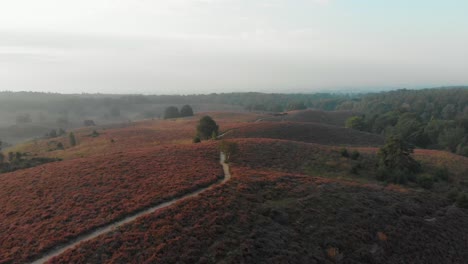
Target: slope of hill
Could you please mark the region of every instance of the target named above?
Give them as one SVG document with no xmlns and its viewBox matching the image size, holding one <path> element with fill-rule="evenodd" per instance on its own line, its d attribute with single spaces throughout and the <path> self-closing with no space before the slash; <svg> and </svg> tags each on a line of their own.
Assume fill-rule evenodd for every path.
<svg viewBox="0 0 468 264">
<path fill-rule="evenodd" d="M 346 120 L 355 114 L 351 111 L 330 111 L 314 110 L 310 109 L 308 110 L 290 111 L 285 115 L 269 117 L 261 119 L 264 121 L 280 121 L 303 122 L 307 122 L 327 124 L 331 125 L 340 126 L 344 126 Z"/>
<path fill-rule="evenodd" d="M 0 250 L 0 263 L 20 263 L 76 236 L 131 213 L 210 184 L 218 180 L 223 174 L 218 162 L 219 153 L 214 144 L 200 144 L 187 146 L 159 147 L 124 153 L 113 154 L 53 163 L 38 167 L 0 175 L 0 234 L 2 238 Z"/>
<path fill-rule="evenodd" d="M 252 121 L 258 118 L 258 115 L 249 113 L 209 112 L 206 113 L 200 113 L 192 117 L 164 120 L 149 120 L 102 126 L 90 127 L 84 127 L 73 131 L 78 143 L 76 146 L 70 146 L 68 135 L 52 138 L 47 138 L 30 141 L 18 145 L 4 150 L 4 152 L 19 152 L 28 153 L 33 156 L 49 157 L 54 158 L 58 157 L 66 160 L 70 159 L 94 156 L 106 153 L 114 153 L 156 146 L 178 144 L 191 144 L 196 132 L 197 121 L 204 115 L 214 116 L 221 130 L 228 130 L 244 126 L 248 121 Z M 57 147 L 60 142 L 64 146 L 64 150 Z M 93 135 L 93 131 L 97 131 L 97 135 Z"/>
<path fill-rule="evenodd" d="M 467 247 L 468 212 L 450 205 L 448 201 L 428 192 L 418 192 L 410 190 L 395 191 L 374 185 L 366 185 L 262 169 L 255 170 L 234 165 L 232 171 L 234 178 L 224 186 L 205 193 L 196 199 L 185 201 L 173 207 L 139 219 L 115 232 L 85 243 L 51 261 L 51 263 L 200 263 L 410 263 L 462 263 L 468 256 Z"/>
<path fill-rule="evenodd" d="M 315 123 L 278 122 L 259 122 L 257 123 L 251 124 L 232 130 L 223 137 L 227 139 L 232 138 L 262 138 L 283 139 L 292 140 L 329 145 L 346 145 L 369 146 L 373 146 L 382 145 L 384 141 L 382 137 L 374 134 L 366 133 L 346 128 Z"/>
<path fill-rule="evenodd" d="M 432 173 L 445 165 L 450 173 L 449 181 L 436 183 L 432 190 L 425 190 L 416 185 L 400 186 L 376 181 L 376 147 L 384 142 L 381 137 L 340 127 L 309 122 L 251 122 L 263 116 L 246 113 L 206 113 L 215 117 L 222 131 L 228 131 L 224 137 L 238 144 L 239 152 L 231 161 L 232 179 L 195 197 L 179 202 L 129 223 L 65 252 L 50 263 L 335 263 L 462 263 L 467 258 L 468 236 L 468 211 L 455 206 L 446 193 L 453 188 L 467 192 L 468 158 L 439 151 L 417 150 L 415 157 L 423 163 L 423 173 Z M 32 153 L 64 157 L 65 161 L 43 165 L 35 168 L 0 175 L 0 263 L 22 263 L 38 256 L 46 250 L 92 229 L 149 206 L 215 182 L 223 174 L 218 162 L 218 141 L 191 144 L 199 116 L 191 118 L 168 120 L 150 120 L 117 127 L 100 129 L 97 137 L 89 136 L 91 128 L 76 131 L 79 144 L 74 147 L 66 145 L 67 137 L 56 139 L 64 142 L 65 150 L 47 151 L 48 139 L 22 147 Z M 357 150 L 361 153 L 356 159 L 343 156 L 341 150 L 344 144 L 350 151 Z"/>
</svg>

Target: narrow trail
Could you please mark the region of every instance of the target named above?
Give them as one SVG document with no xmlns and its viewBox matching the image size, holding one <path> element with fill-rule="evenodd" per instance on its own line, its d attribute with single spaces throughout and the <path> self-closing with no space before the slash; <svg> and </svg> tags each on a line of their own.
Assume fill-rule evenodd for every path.
<svg viewBox="0 0 468 264">
<path fill-rule="evenodd" d="M 131 222 L 135 220 L 139 217 L 147 215 L 153 213 L 158 210 L 172 205 L 177 202 L 191 198 L 196 196 L 216 186 L 223 184 L 228 181 L 231 177 L 229 169 L 229 165 L 225 161 L 225 157 L 224 153 L 220 153 L 220 164 L 222 165 L 224 173 L 224 178 L 216 182 L 211 185 L 197 190 L 193 192 L 149 208 L 145 210 L 126 217 L 125 218 L 115 222 L 112 222 L 106 225 L 96 229 L 90 233 L 79 236 L 43 254 L 41 258 L 30 263 L 35 264 L 45 263 L 57 256 L 63 253 L 67 250 L 72 249 L 80 243 L 93 239 L 103 234 L 113 231 L 117 228 L 123 225 Z"/>
</svg>

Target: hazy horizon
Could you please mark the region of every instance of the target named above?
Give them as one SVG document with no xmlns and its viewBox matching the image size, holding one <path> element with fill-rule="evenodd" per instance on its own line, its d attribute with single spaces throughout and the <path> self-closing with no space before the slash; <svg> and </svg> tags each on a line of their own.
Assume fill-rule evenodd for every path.
<svg viewBox="0 0 468 264">
<path fill-rule="evenodd" d="M 382 1 L 360 0 L 353 1 L 325 0 L 262 0 L 256 1 L 234 0 L 184 0 L 156 1 L 104 0 L 71 2 L 55 0 L 34 1 L 30 0 L 16 0 L 3 3 L 0 13 L 0 90 L 69 93 L 141 94 L 192 94 L 254 91 L 259 92 L 305 92 L 354 90 L 383 90 L 402 88 L 425 88 L 468 84 L 468 20 L 463 12 L 468 9 L 468 1 Z"/>
</svg>

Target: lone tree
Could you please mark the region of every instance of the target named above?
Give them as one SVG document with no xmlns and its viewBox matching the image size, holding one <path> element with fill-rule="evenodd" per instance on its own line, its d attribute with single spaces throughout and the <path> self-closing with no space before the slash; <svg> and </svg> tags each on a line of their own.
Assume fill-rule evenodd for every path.
<svg viewBox="0 0 468 264">
<path fill-rule="evenodd" d="M 70 132 L 69 137 L 69 141 L 71 146 L 75 146 L 76 144 L 76 139 L 73 132 Z"/>
<path fill-rule="evenodd" d="M 193 110 L 191 106 L 189 105 L 185 105 L 181 108 L 180 112 L 180 116 L 183 117 L 193 116 Z"/>
<path fill-rule="evenodd" d="M 232 156 L 236 155 L 238 152 L 238 145 L 236 142 L 226 141 L 224 140 L 220 142 L 219 147 L 220 151 L 225 155 L 225 162 L 229 162 Z"/>
<path fill-rule="evenodd" d="M 166 108 L 164 114 L 164 119 L 176 118 L 180 116 L 178 108 L 174 106 L 170 106 Z"/>
<path fill-rule="evenodd" d="M 213 135 L 218 135 L 218 132 L 219 128 L 215 121 L 209 116 L 204 116 L 199 120 L 199 124 L 197 126 L 197 135 L 200 139 L 205 140 L 212 138 Z"/>
<path fill-rule="evenodd" d="M 409 145 L 401 139 L 396 137 L 390 137 L 386 142 L 386 143 L 383 147 L 379 149 L 378 155 L 379 159 L 379 170 L 384 173 L 381 176 L 382 180 L 388 180 L 389 176 L 395 175 L 404 176 L 413 174 L 419 172 L 420 168 L 420 164 L 410 155 L 413 153 L 413 147 Z M 405 181 L 404 179 L 393 179 L 401 183 Z"/>
</svg>

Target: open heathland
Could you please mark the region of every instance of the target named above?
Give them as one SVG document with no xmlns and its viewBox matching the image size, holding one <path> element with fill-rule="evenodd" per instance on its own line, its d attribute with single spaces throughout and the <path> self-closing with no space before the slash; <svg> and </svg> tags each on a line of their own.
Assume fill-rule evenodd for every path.
<svg viewBox="0 0 468 264">
<path fill-rule="evenodd" d="M 224 185 L 208 191 L 195 199 L 184 201 L 175 206 L 144 217 L 113 232 L 103 235 L 76 248 L 54 259 L 49 263 L 287 263 L 462 263 L 468 257 L 467 244 L 468 214 L 465 210 L 453 207 L 447 199 L 441 199 L 428 192 L 417 192 L 409 190 L 392 190 L 374 185 L 369 186 L 335 180 L 268 170 L 256 170 L 232 166 L 233 179 Z"/>
<path fill-rule="evenodd" d="M 279 115 L 271 117 L 264 118 L 261 120 L 268 121 L 282 121 L 301 122 L 305 122 L 320 123 L 339 126 L 344 126 L 347 119 L 353 116 L 355 114 L 351 111 L 333 111 L 311 110 L 306 110 L 302 111 L 291 111 L 286 114 Z"/>
<path fill-rule="evenodd" d="M 47 250 L 81 234 L 137 211 L 209 185 L 217 181 L 223 174 L 219 161 L 219 152 L 214 144 L 199 144 L 197 145 L 186 145 L 154 147 L 135 151 L 98 156 L 53 163 L 33 168 L 0 175 L 0 256 L 0 263 L 21 263 L 29 260 Z"/>
<path fill-rule="evenodd" d="M 16 147 L 16 151 L 27 153 L 32 157 L 62 158 L 62 161 L 0 175 L 0 263 L 22 263 L 35 260 L 57 246 L 67 244 L 67 250 L 53 258 L 49 263 L 463 263 L 468 257 L 468 209 L 463 208 L 463 195 L 468 192 L 468 158 L 443 151 L 416 149 L 413 156 L 421 165 L 421 170 L 409 176 L 416 177 L 400 185 L 391 178 L 378 178 L 379 161 L 378 148 L 384 144 L 383 136 L 345 128 L 342 123 L 352 112 L 326 112 L 307 110 L 273 116 L 268 114 L 219 112 L 199 113 L 193 117 L 146 121 L 101 127 L 83 128 L 73 131 L 77 142 L 76 147 L 70 144 L 68 134 L 59 137 L 36 140 Z M 153 211 L 89 240 L 76 240 L 81 244 L 68 243 L 76 238 L 150 207 L 194 192 L 198 194 Z M 210 139 L 197 144 L 193 142 L 199 120 L 206 115 L 211 116 L 219 127 L 218 141 Z M 224 171 L 219 163 L 220 146 L 233 150 L 228 161 L 233 177 L 218 185 Z M 421 184 L 420 179 L 432 180 L 430 186 Z M 64 149 L 56 148 L 60 142 Z"/>
<path fill-rule="evenodd" d="M 260 122 L 241 127 L 237 129 L 233 129 L 230 133 L 226 134 L 225 138 L 264 138 L 283 139 L 330 145 L 345 145 L 368 146 L 375 146 L 382 145 L 384 140 L 381 136 L 340 127 L 315 123 L 278 122 Z"/>
</svg>

